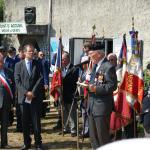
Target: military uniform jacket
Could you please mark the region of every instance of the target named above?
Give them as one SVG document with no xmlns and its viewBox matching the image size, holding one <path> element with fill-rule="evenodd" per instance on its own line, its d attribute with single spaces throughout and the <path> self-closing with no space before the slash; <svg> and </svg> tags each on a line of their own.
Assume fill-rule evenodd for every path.
<svg viewBox="0 0 150 150">
<path fill-rule="evenodd" d="M 88 108 L 88 113 L 92 113 L 94 115 L 92 116 L 110 115 L 112 111 L 114 103 L 113 96 L 113 92 L 117 87 L 117 79 L 115 67 L 110 64 L 107 60 L 105 57 L 104 59 L 101 64 L 101 65 L 93 76 L 93 79 L 91 74 L 90 84 L 92 84 L 96 85 L 96 92 L 94 93 L 90 93 L 89 91 Z"/>
</svg>

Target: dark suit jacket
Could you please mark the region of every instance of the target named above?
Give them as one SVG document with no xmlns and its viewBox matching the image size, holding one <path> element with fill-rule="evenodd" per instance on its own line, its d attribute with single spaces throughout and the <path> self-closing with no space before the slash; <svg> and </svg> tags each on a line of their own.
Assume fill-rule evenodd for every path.
<svg viewBox="0 0 150 150">
<path fill-rule="evenodd" d="M 96 86 L 96 93 L 91 93 L 89 92 L 88 110 L 88 112 L 93 114 L 94 116 L 109 115 L 111 114 L 113 107 L 113 92 L 117 87 L 117 79 L 115 67 L 110 64 L 107 60 L 106 58 L 105 58 L 102 63 L 95 76 L 98 76 L 98 80 Z M 100 74 L 102 74 L 103 78 L 103 82 L 101 84 L 99 81 Z M 95 81 L 94 81 L 90 81 L 93 85 L 93 82 L 95 83 Z M 94 80 L 95 80 L 95 78 L 94 76 Z"/>
<path fill-rule="evenodd" d="M 73 69 L 73 64 L 70 64 L 70 65 L 66 74 L 65 78 L 63 80 L 63 99 L 65 103 L 72 103 L 74 96 L 76 88 L 76 83 L 78 79 L 78 69 L 74 68 Z"/>
<path fill-rule="evenodd" d="M 44 84 L 45 85 L 49 85 L 49 66 L 47 61 L 43 59 L 38 59 L 38 61 L 40 64 L 41 69 L 43 74 L 43 76 L 44 82 L 43 80 Z"/>
<path fill-rule="evenodd" d="M 19 62 L 20 60 L 21 62 L 21 60 L 17 54 L 14 59 L 13 59 L 15 64 Z"/>
<path fill-rule="evenodd" d="M 144 93 L 144 97 L 142 103 L 142 107 L 141 122 L 143 123 L 144 127 L 150 127 L 150 97 L 148 95 L 148 89 L 146 89 Z"/>
<path fill-rule="evenodd" d="M 10 70 L 6 68 L 4 68 L 4 71 L 6 79 L 10 87 L 13 94 L 13 100 L 11 97 L 8 93 L 7 91 L 1 83 L 0 84 L 0 108 L 2 108 L 2 107 L 9 110 L 11 108 L 11 104 L 14 104 L 14 97 L 15 99 L 14 94 L 15 96 L 14 87 L 14 79 L 13 72 Z"/>
<path fill-rule="evenodd" d="M 30 77 L 29 75 L 26 67 L 25 60 L 21 60 L 23 61 L 18 62 L 15 67 L 15 81 L 18 92 L 18 102 L 19 104 L 23 104 L 23 103 L 25 99 L 25 95 L 28 91 L 32 91 L 34 95 L 36 100 L 34 101 L 33 99 L 32 103 L 36 103 L 41 102 L 42 98 L 41 99 L 41 95 L 40 93 L 43 87 L 43 76 L 40 70 L 39 64 L 38 64 L 37 60 L 33 60 L 32 65 L 32 72 Z"/>
<path fill-rule="evenodd" d="M 15 62 L 11 57 L 10 59 L 7 55 L 6 58 L 4 65 L 5 68 L 9 68 L 10 69 L 14 72 Z"/>
</svg>

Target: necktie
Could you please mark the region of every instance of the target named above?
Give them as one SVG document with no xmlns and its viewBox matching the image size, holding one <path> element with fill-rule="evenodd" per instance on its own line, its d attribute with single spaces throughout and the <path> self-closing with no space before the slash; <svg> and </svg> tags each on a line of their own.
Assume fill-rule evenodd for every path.
<svg viewBox="0 0 150 150">
<path fill-rule="evenodd" d="M 30 76 L 31 74 L 32 66 L 32 62 L 30 61 L 28 61 L 27 64 L 27 69 Z"/>
</svg>

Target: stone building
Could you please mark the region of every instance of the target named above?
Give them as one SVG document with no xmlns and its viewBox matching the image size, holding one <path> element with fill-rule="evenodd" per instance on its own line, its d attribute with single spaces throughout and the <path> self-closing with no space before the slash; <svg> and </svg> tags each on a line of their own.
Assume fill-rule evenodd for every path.
<svg viewBox="0 0 150 150">
<path fill-rule="evenodd" d="M 143 60 L 145 65 L 149 61 L 150 55 L 149 51 L 150 45 L 150 1 L 148 0 L 87 0 L 5 0 L 5 14 L 4 19 L 9 22 L 11 21 L 15 22 L 24 21 L 24 8 L 28 6 L 36 6 L 36 25 L 28 25 L 27 30 L 28 28 L 28 35 L 15 35 L 7 36 L 9 42 L 17 46 L 24 41 L 29 39 L 34 42 L 36 41 L 40 47 L 47 43 L 47 38 L 48 40 L 49 33 L 51 37 L 59 36 L 59 29 L 61 28 L 63 36 L 66 36 L 70 38 L 75 37 L 91 37 L 92 29 L 93 24 L 97 25 L 96 26 L 97 37 L 101 37 L 103 34 L 103 27 L 104 29 L 104 33 L 105 37 L 113 39 L 122 38 L 122 36 L 125 32 L 127 34 L 127 38 L 130 38 L 128 33 L 132 28 L 132 18 L 134 15 L 135 29 L 139 31 L 139 39 L 143 40 L 144 43 L 143 48 L 144 49 L 143 54 L 144 59 Z M 50 22 L 50 32 L 48 30 L 48 26 Z"/>
</svg>

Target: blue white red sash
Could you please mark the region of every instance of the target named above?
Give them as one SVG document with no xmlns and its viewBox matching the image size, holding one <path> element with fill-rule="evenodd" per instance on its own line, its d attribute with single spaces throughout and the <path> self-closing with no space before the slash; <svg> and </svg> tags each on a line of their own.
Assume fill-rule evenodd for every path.
<svg viewBox="0 0 150 150">
<path fill-rule="evenodd" d="M 0 74 L 0 80 L 6 90 L 13 100 L 13 95 L 10 87 L 6 79 Z"/>
</svg>

